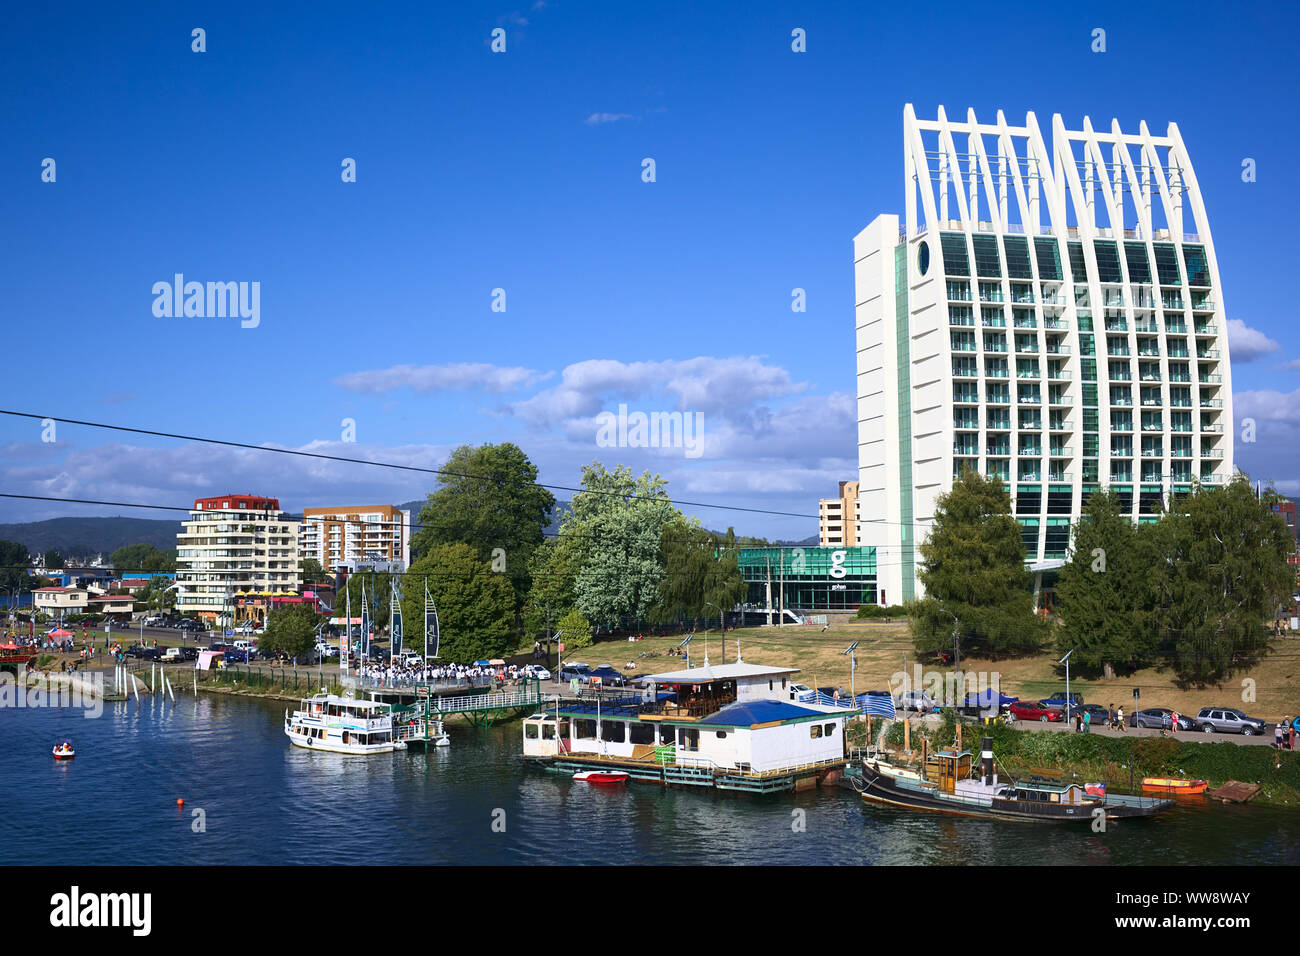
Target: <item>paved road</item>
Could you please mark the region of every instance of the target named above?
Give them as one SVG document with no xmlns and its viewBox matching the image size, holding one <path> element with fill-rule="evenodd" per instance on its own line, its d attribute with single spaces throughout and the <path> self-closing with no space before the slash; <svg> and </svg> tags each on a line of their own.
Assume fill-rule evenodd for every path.
<svg viewBox="0 0 1300 956">
<path fill-rule="evenodd" d="M 1193 742 L 1229 742 L 1247 745 L 1265 745 L 1272 746 L 1274 742 L 1273 731 L 1274 725 L 1268 724 L 1264 735 L 1251 735 L 1181 731 L 1175 735 L 1167 732 L 1164 734 L 1174 739 Z M 1110 737 L 1159 737 L 1162 731 L 1147 728 L 1128 727 L 1123 731 L 1095 726 L 1088 732 Z M 1035 730 L 1062 733 L 1075 733 L 1073 723 L 1032 721 L 1022 720 L 1012 725 L 1021 730 Z"/>
</svg>

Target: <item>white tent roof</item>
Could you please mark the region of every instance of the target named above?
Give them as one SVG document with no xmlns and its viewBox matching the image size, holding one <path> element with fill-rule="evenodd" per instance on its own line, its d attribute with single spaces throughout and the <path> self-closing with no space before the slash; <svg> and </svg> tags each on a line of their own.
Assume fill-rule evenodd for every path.
<svg viewBox="0 0 1300 956">
<path fill-rule="evenodd" d="M 697 683 L 715 680 L 732 680 L 740 678 L 795 674 L 800 669 L 737 662 L 735 663 L 697 667 L 651 675 L 641 678 L 642 681 L 653 681 L 657 683 Z"/>
</svg>

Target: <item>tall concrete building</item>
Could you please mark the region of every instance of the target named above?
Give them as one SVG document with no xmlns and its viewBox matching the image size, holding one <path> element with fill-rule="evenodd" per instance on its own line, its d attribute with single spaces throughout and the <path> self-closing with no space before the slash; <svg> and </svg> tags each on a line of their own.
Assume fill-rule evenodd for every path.
<svg viewBox="0 0 1300 956">
<path fill-rule="evenodd" d="M 304 508 L 299 545 L 302 558 L 314 557 L 326 571 L 335 572 L 342 566 L 352 567 L 367 561 L 399 563 L 404 567 L 409 566 L 410 511 L 402 511 L 391 505 Z"/>
<path fill-rule="evenodd" d="M 865 543 L 861 532 L 860 515 L 860 504 L 858 498 L 859 483 L 855 481 L 841 481 L 839 485 L 839 497 L 830 499 L 819 499 L 819 547 L 855 547 Z"/>
<path fill-rule="evenodd" d="M 941 107 L 935 120 L 918 120 L 910 103 L 904 110 L 905 217 L 882 214 L 855 238 L 860 501 L 863 536 L 877 544 L 881 602 L 896 603 L 919 593 L 917 546 L 930 530 L 936 502 L 965 467 L 1002 479 L 1010 493 L 1032 569 L 1060 567 L 1084 502 L 1092 492 L 1110 485 L 1135 521 L 1153 521 L 1167 495 L 1189 489 L 1194 481 L 1219 484 L 1232 475 L 1231 386 L 1226 325 L 1216 258 L 1198 182 L 1177 125 L 1156 136 L 1142 122 L 1136 132 L 1095 129 L 1085 116 L 1082 130 L 1070 130 L 1054 115 L 1050 148 L 1032 112 L 1016 127 L 999 111 L 994 123 L 949 120 Z"/>
<path fill-rule="evenodd" d="M 264 621 L 275 596 L 297 595 L 301 586 L 298 545 L 299 521 L 285 517 L 276 498 L 237 494 L 197 499 L 177 538 L 177 611 L 208 619 Z"/>
</svg>

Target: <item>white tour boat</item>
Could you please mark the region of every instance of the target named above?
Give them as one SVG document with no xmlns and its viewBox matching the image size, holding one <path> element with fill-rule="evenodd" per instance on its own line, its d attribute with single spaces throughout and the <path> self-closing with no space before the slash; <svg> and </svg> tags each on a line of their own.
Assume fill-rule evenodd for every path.
<svg viewBox="0 0 1300 956">
<path fill-rule="evenodd" d="M 291 714 L 286 710 L 284 729 L 292 744 L 304 748 L 346 754 L 373 754 L 405 749 L 405 743 L 395 739 L 390 703 L 341 697 L 331 694 L 321 693 L 302 700 L 302 707 Z"/>
</svg>

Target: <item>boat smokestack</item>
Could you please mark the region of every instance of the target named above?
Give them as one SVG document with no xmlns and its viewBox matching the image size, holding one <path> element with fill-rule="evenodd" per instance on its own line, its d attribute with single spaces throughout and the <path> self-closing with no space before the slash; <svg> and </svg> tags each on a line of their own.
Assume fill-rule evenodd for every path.
<svg viewBox="0 0 1300 956">
<path fill-rule="evenodd" d="M 984 785 L 991 786 L 995 783 L 994 774 L 994 763 L 991 737 L 984 736 L 981 743 L 981 773 Z"/>
</svg>

